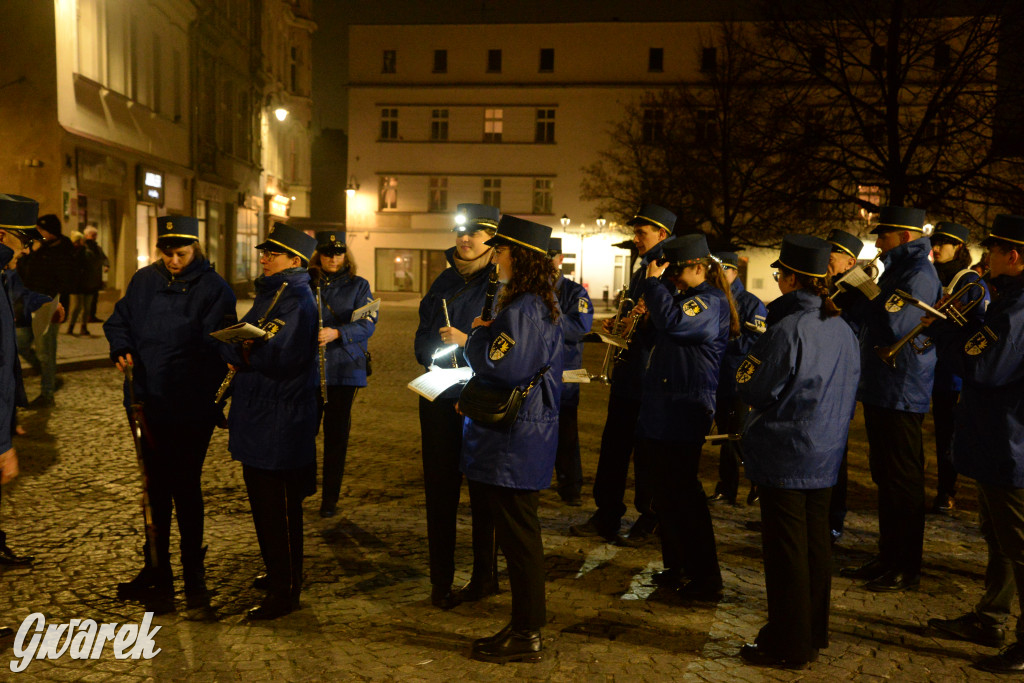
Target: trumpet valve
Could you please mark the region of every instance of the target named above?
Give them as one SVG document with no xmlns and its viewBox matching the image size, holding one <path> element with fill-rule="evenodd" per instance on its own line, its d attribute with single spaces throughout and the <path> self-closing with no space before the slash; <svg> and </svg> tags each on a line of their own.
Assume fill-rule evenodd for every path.
<svg viewBox="0 0 1024 683">
<path fill-rule="evenodd" d="M 961 327 L 965 326 L 967 323 L 967 318 L 955 305 L 947 307 L 943 312 L 947 315 L 947 318 L 957 325 Z"/>
</svg>

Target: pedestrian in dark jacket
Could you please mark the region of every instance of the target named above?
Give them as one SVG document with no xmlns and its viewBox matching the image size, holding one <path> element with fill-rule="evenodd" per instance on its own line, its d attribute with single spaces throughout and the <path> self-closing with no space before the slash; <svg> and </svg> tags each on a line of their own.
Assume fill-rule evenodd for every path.
<svg viewBox="0 0 1024 683">
<path fill-rule="evenodd" d="M 493 321 L 477 317 L 466 344 L 466 355 L 475 377 L 489 387 L 510 391 L 515 387 L 530 388 L 513 424 L 504 430 L 466 418 L 460 468 L 469 480 L 472 495 L 487 502 L 501 552 L 505 555 L 512 595 L 512 615 L 509 624 L 493 636 L 474 641 L 473 658 L 489 661 L 539 661 L 542 655 L 541 628 L 546 622 L 543 545 L 538 514 L 539 490 L 550 486 L 556 451 L 562 368 L 563 341 L 558 304 L 554 297 L 552 271 L 547 255 L 551 228 L 504 214 L 495 236 L 486 243 L 494 248 L 494 261 L 505 284 Z"/>
<path fill-rule="evenodd" d="M 432 401 L 421 397 L 419 403 L 432 605 L 449 610 L 464 601 L 474 601 L 498 592 L 494 529 L 489 520 L 484 501 L 475 499 L 471 490 L 473 568 L 469 583 L 460 590 L 453 590 L 457 511 L 463 477 L 459 469 L 459 460 L 463 442 L 463 420 L 455 408 L 461 386 L 456 384 Z M 445 252 L 449 267 L 437 277 L 419 305 L 419 321 L 414 346 L 417 361 L 425 368 L 467 366 L 464 347 L 473 319 L 481 314 L 488 296 L 492 298 L 499 289 L 490 249 L 485 243 L 494 233 L 498 225 L 499 211 L 494 207 L 477 204 L 459 204 L 456 222 L 456 246 Z"/>
<path fill-rule="evenodd" d="M 218 344 L 209 334 L 236 322 L 235 298 L 230 287 L 205 258 L 198 242 L 199 224 L 194 217 L 168 216 L 157 218 L 158 261 L 137 271 L 103 327 L 110 347 L 110 357 L 122 372 L 131 366 L 133 383 L 124 382 L 124 406 L 131 412 L 133 394 L 147 429 L 142 438 L 142 452 L 154 525 L 156 548 L 148 538 L 143 549 L 144 567 L 133 580 L 118 584 L 118 595 L 123 599 L 141 600 L 162 610 L 173 609 L 174 579 L 170 558 L 171 512 L 176 510 L 185 594 L 190 607 L 201 607 L 209 601 L 205 580 L 204 509 L 201 485 L 202 469 L 214 426 L 222 415 L 213 398 L 225 372 Z"/>
<path fill-rule="evenodd" d="M 312 289 L 319 296 L 322 328 L 319 332 L 319 343 L 325 350 L 326 398 L 319 396 L 320 416 L 324 437 L 322 500 L 319 513 L 321 517 L 335 516 L 345 466 L 351 422 L 351 408 L 358 389 L 367 385 L 368 355 L 367 342 L 374 332 L 377 319 L 377 313 L 365 315 L 353 320 L 353 312 L 373 301 L 369 283 L 356 275 L 355 264 L 347 253 L 344 231 L 317 231 L 318 245 L 310 267 Z"/>
<path fill-rule="evenodd" d="M 87 226 L 83 232 L 85 248 L 89 254 L 86 270 L 83 279 L 83 288 L 85 292 L 93 295 L 90 300 L 91 308 L 87 322 L 93 323 L 104 322 L 96 317 L 96 310 L 99 293 L 105 286 L 105 275 L 109 268 L 109 259 L 97 241 L 98 229 L 94 226 Z"/>
<path fill-rule="evenodd" d="M 303 553 L 302 500 L 315 492 L 317 412 L 317 315 L 307 267 L 317 240 L 282 223 L 275 223 L 265 241 L 259 245 L 263 276 L 256 279 L 256 299 L 243 320 L 265 329 L 264 338 L 236 345 L 222 345 L 221 354 L 237 374 L 234 379 L 229 417 L 229 448 L 233 458 L 241 462 L 260 548 L 267 572 L 256 579 L 256 586 L 268 590 L 264 599 L 247 613 L 251 620 L 275 619 L 298 608 L 302 582 Z"/>
<path fill-rule="evenodd" d="M 663 258 L 649 263 L 642 289 L 654 338 L 643 380 L 643 390 L 637 427 L 637 450 L 651 463 L 654 486 L 654 505 L 658 513 L 664 570 L 655 576 L 656 584 L 675 590 L 686 600 L 720 600 L 723 585 L 707 498 L 699 478 L 699 464 L 702 446 L 711 426 L 715 408 L 720 366 L 729 339 L 739 336 L 739 319 L 721 264 L 711 257 L 704 235 L 684 235 L 664 244 Z M 665 281 L 678 293 L 670 293 Z"/>
<path fill-rule="evenodd" d="M 786 235 L 779 259 L 772 266 L 779 269 L 778 283 L 782 296 L 770 303 L 768 330 L 750 351 L 737 372 L 738 393 L 751 407 L 743 438 L 747 476 L 758 486 L 763 527 L 762 537 L 769 622 L 760 629 L 755 644 L 743 646 L 740 655 L 753 664 L 802 668 L 827 646 L 831 560 L 828 513 L 831 487 L 835 485 L 845 449 L 859 375 L 859 350 L 855 336 L 829 297 L 829 242 L 804 235 Z"/>
</svg>

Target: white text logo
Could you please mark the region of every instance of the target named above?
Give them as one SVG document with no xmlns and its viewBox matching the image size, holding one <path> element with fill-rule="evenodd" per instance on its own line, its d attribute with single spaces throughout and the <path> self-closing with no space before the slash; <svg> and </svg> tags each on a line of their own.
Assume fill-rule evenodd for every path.
<svg viewBox="0 0 1024 683">
<path fill-rule="evenodd" d="M 73 619 L 67 624 L 47 624 L 43 613 L 33 613 L 23 621 L 17 633 L 14 645 L 14 655 L 20 659 L 10 661 L 10 670 L 15 673 L 24 671 L 32 659 L 57 659 L 68 653 L 72 659 L 99 659 L 107 641 L 112 641 L 115 659 L 150 659 L 160 652 L 161 648 L 156 648 L 153 638 L 161 626 L 151 627 L 153 612 L 146 612 L 141 624 L 122 624 L 119 629 L 116 623 L 97 624 L 93 619 Z"/>
</svg>

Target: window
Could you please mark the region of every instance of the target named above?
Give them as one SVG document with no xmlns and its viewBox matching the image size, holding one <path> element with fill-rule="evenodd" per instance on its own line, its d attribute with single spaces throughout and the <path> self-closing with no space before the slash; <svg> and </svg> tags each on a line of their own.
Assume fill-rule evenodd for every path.
<svg viewBox="0 0 1024 683">
<path fill-rule="evenodd" d="M 642 139 L 644 143 L 657 143 L 663 140 L 664 132 L 664 110 L 660 108 L 649 108 L 643 110 L 642 117 Z"/>
<path fill-rule="evenodd" d="M 554 143 L 555 129 L 555 109 L 538 109 L 536 112 L 536 121 L 535 142 L 542 143 Z"/>
<path fill-rule="evenodd" d="M 449 109 L 433 109 L 431 121 L 431 140 L 436 141 L 448 141 L 448 127 Z"/>
<path fill-rule="evenodd" d="M 493 207 L 500 208 L 501 204 L 501 178 L 483 178 L 483 192 L 482 203 Z"/>
<path fill-rule="evenodd" d="M 951 62 L 951 49 L 949 43 L 939 43 L 935 45 L 934 56 L 934 69 L 938 71 L 943 71 L 949 69 Z"/>
<path fill-rule="evenodd" d="M 717 124 L 714 110 L 710 109 L 699 109 L 695 111 L 695 141 L 703 143 L 715 143 L 717 140 Z"/>
<path fill-rule="evenodd" d="M 502 138 L 503 120 L 502 122 L 503 113 L 503 109 L 485 109 L 484 142 L 501 142 Z"/>
<path fill-rule="evenodd" d="M 487 72 L 492 73 L 500 73 L 502 70 L 502 50 L 498 49 L 488 50 L 487 67 Z"/>
<path fill-rule="evenodd" d="M 870 68 L 878 70 L 885 70 L 886 66 L 886 50 L 884 46 L 876 45 L 871 47 L 870 58 Z"/>
<path fill-rule="evenodd" d="M 435 212 L 443 212 L 448 210 L 447 200 L 448 177 L 430 177 L 429 182 L 428 211 Z"/>
<path fill-rule="evenodd" d="M 447 50 L 440 49 L 442 50 L 434 50 L 433 69 L 434 73 L 447 73 Z"/>
<path fill-rule="evenodd" d="M 378 211 L 382 211 L 397 208 L 397 189 L 398 181 L 397 177 L 391 177 L 385 176 L 380 178 L 379 199 Z"/>
<path fill-rule="evenodd" d="M 552 187 L 553 181 L 550 179 L 534 179 L 533 202 L 533 214 L 552 214 Z"/>
<path fill-rule="evenodd" d="M 383 50 L 382 73 L 388 74 L 392 74 L 396 73 L 396 50 Z"/>
<path fill-rule="evenodd" d="M 656 72 L 658 73 L 663 72 L 663 48 L 649 48 L 648 71 L 651 72 Z"/>
<path fill-rule="evenodd" d="M 702 48 L 700 69 L 701 73 L 713 73 L 717 68 L 717 49 L 713 47 L 708 48 Z"/>
<path fill-rule="evenodd" d="M 385 140 L 398 140 L 398 109 L 394 108 L 385 108 L 381 110 L 381 128 L 380 139 Z"/>
<path fill-rule="evenodd" d="M 553 72 L 554 68 L 554 62 L 555 54 L 553 48 L 544 48 L 540 50 L 539 69 L 540 72 Z"/>
</svg>

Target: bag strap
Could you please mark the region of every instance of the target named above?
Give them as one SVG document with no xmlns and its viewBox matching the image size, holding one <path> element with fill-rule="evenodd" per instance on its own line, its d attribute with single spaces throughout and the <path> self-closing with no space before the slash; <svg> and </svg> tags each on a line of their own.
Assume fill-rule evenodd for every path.
<svg viewBox="0 0 1024 683">
<path fill-rule="evenodd" d="M 529 384 L 524 391 L 522 396 L 524 400 L 527 398 L 530 392 L 535 385 L 540 381 L 542 377 L 551 367 L 547 365 L 540 369 L 536 375 L 532 378 Z"/>
</svg>

